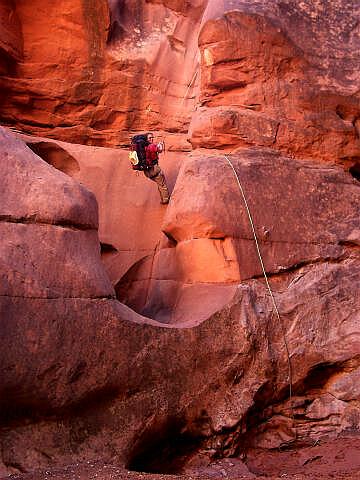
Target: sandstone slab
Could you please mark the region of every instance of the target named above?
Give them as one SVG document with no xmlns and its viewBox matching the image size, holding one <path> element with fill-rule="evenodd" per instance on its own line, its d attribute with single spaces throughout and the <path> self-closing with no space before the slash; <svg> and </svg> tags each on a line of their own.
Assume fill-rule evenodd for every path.
<svg viewBox="0 0 360 480">
<path fill-rule="evenodd" d="M 101 261 L 98 235 L 96 230 L 79 230 L 49 225 L 15 223 L 3 221 L 0 225 L 0 237 L 1 241 L 0 258 L 0 295 L 20 297 L 40 298 L 77 297 L 104 297 L 114 295 L 113 288 L 103 268 Z"/>
<path fill-rule="evenodd" d="M 43 223 L 74 226 L 82 229 L 97 228 L 98 222 L 97 206 L 93 195 L 87 190 L 69 177 L 54 169 L 49 167 L 43 160 L 36 155 L 21 141 L 4 128 L 0 128 L 1 148 L 1 159 L 3 167 L 3 179 L 1 190 L 3 199 L 0 209 L 0 217 L 5 220 Z"/>
</svg>

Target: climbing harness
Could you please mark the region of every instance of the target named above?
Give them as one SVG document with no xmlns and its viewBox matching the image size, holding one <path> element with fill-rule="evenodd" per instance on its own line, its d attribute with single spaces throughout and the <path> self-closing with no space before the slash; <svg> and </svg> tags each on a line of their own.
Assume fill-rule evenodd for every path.
<svg viewBox="0 0 360 480">
<path fill-rule="evenodd" d="M 293 396 L 292 386 L 293 384 L 291 359 L 287 341 L 286 338 L 285 329 L 272 291 L 265 268 L 259 244 L 253 220 L 247 200 L 245 194 L 244 190 L 239 179 L 239 177 L 231 161 L 228 156 L 224 154 L 224 157 L 233 171 L 235 177 L 241 193 L 249 220 L 251 227 L 255 243 L 258 256 L 264 277 L 266 284 L 268 290 L 272 301 L 274 311 L 281 327 L 284 342 L 287 355 L 288 367 L 289 398 L 290 402 L 290 407 L 292 419 L 294 422 L 293 408 L 293 404 L 292 400 Z"/>
</svg>

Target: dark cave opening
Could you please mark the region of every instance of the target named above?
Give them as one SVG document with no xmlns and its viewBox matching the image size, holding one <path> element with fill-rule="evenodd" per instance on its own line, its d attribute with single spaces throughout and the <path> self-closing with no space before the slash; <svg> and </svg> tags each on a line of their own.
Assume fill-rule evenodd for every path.
<svg viewBox="0 0 360 480">
<path fill-rule="evenodd" d="M 358 181 L 360 181 L 360 162 L 358 162 L 349 168 L 349 172 L 353 178 L 354 178 Z"/>
<path fill-rule="evenodd" d="M 158 474 L 180 474 L 184 465 L 189 456 L 196 450 L 199 445 L 200 439 L 193 437 L 184 431 L 184 422 L 180 419 L 174 418 L 166 421 L 164 425 L 159 425 L 143 435 L 134 447 L 130 455 L 126 468 L 131 471 Z"/>
<path fill-rule="evenodd" d="M 307 394 L 312 391 L 322 389 L 327 382 L 331 377 L 337 373 L 341 372 L 343 369 L 343 363 L 336 363 L 324 362 L 316 365 L 308 371 L 306 377 L 296 384 L 293 385 L 293 394 L 302 396 Z"/>
</svg>

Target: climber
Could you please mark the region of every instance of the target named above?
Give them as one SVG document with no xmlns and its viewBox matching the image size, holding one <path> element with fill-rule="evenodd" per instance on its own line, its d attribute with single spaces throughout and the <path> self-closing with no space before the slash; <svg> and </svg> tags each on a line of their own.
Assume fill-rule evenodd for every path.
<svg viewBox="0 0 360 480">
<path fill-rule="evenodd" d="M 151 166 L 144 170 L 144 175 L 150 179 L 156 182 L 160 196 L 161 200 L 161 204 L 165 204 L 169 203 L 169 199 L 170 197 L 166 182 L 165 177 L 158 163 L 158 154 L 164 151 L 164 142 L 154 143 L 154 135 L 148 132 L 147 137 L 148 144 L 145 148 L 146 154 L 146 163 Z"/>
<path fill-rule="evenodd" d="M 159 158 L 158 154 L 164 151 L 164 142 L 154 143 L 154 134 L 150 133 L 133 136 L 132 140 L 131 151 L 129 155 L 132 165 L 133 170 L 142 170 L 146 177 L 156 182 L 160 196 L 161 204 L 168 204 L 170 196 L 164 175 L 158 163 Z"/>
</svg>

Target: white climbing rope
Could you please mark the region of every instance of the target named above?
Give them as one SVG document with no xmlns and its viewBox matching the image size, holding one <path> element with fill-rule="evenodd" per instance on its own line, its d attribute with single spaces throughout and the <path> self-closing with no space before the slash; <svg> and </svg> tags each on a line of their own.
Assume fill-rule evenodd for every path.
<svg viewBox="0 0 360 480">
<path fill-rule="evenodd" d="M 198 70 L 196 69 L 194 74 L 188 86 L 184 96 L 183 95 L 182 101 L 179 108 L 182 109 L 183 106 L 186 98 L 187 98 L 188 93 L 198 73 Z"/>
<path fill-rule="evenodd" d="M 255 243 L 258 256 L 266 284 L 268 290 L 270 295 L 275 313 L 281 327 L 285 346 L 287 355 L 288 365 L 288 376 L 289 390 L 290 408 L 292 413 L 292 418 L 294 421 L 292 402 L 292 398 L 293 394 L 292 389 L 292 368 L 290 354 L 288 346 L 286 339 L 285 330 L 277 305 L 267 276 L 258 240 L 253 220 L 247 200 L 245 194 L 244 190 L 239 179 L 239 177 L 233 165 L 228 156 L 224 154 L 224 157 L 227 161 L 233 172 L 240 190 L 245 206 L 251 227 Z"/>
</svg>

